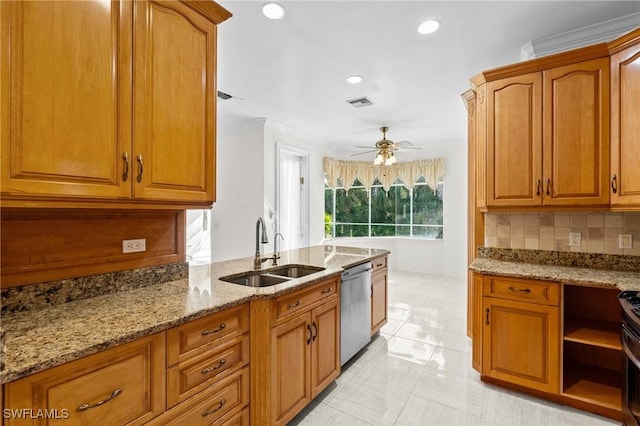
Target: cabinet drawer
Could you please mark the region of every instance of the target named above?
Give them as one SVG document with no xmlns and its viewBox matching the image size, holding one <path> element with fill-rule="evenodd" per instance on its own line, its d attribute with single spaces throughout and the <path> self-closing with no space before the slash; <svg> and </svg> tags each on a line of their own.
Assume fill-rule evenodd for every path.
<svg viewBox="0 0 640 426">
<path fill-rule="evenodd" d="M 172 365 L 208 350 L 214 345 L 225 339 L 241 335 L 248 330 L 249 322 L 249 310 L 247 304 L 243 304 L 173 328 L 167 331 L 167 365 Z"/>
<path fill-rule="evenodd" d="M 167 406 L 171 407 L 186 399 L 220 379 L 241 368 L 249 362 L 249 341 L 248 334 L 225 342 L 215 349 L 191 358 L 167 369 Z"/>
<path fill-rule="evenodd" d="M 214 426 L 250 426 L 249 418 L 250 418 L 249 408 L 247 407 L 243 409 L 243 410 L 236 414 L 222 418 L 215 423 Z"/>
<path fill-rule="evenodd" d="M 150 423 L 150 425 L 183 425 L 196 426 L 201 425 L 224 424 L 229 421 L 249 403 L 250 390 L 249 385 L 249 372 L 247 366 L 204 390 L 183 403 L 168 411 L 164 415 Z"/>
<path fill-rule="evenodd" d="M 293 313 L 305 311 L 318 302 L 338 294 L 338 284 L 339 276 L 312 286 L 277 298 L 274 303 L 276 304 L 276 321 Z"/>
<path fill-rule="evenodd" d="M 374 273 L 377 271 L 388 268 L 387 267 L 387 256 L 377 258 L 371 261 L 372 265 L 372 273 Z"/>
<path fill-rule="evenodd" d="M 485 276 L 483 283 L 483 295 L 492 297 L 529 302 L 557 306 L 559 305 L 560 291 L 560 287 L 558 283 L 545 281 L 512 278 L 493 276 Z"/>
<path fill-rule="evenodd" d="M 72 425 L 135 425 L 142 424 L 164 411 L 165 390 L 164 333 L 154 335 L 42 372 L 8 384 L 5 389 L 5 409 L 32 409 L 34 413 L 40 410 L 57 413 L 59 418 L 64 418 L 61 423 Z M 7 419 L 4 425 L 33 424 L 27 419 Z M 41 424 L 50 424 L 43 419 Z"/>
</svg>

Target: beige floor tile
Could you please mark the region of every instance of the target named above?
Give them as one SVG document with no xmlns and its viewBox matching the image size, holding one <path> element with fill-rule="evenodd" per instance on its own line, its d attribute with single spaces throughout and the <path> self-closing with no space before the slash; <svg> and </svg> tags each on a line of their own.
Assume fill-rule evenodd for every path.
<svg viewBox="0 0 640 426">
<path fill-rule="evenodd" d="M 413 394 L 439 403 L 475 416 L 481 417 L 482 413 L 483 405 L 484 388 L 483 384 L 474 380 L 464 377 L 434 369 L 426 368 L 422 374 L 416 385 Z"/>
<path fill-rule="evenodd" d="M 409 399 L 396 423 L 399 426 L 409 425 L 422 426 L 429 425 L 458 426 L 456 425 L 465 426 L 480 425 L 480 418 L 438 403 L 412 395 Z"/>
</svg>

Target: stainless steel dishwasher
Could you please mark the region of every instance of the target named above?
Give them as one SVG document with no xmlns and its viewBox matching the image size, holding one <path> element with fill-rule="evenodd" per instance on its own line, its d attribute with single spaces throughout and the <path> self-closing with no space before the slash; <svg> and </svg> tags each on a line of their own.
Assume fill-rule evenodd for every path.
<svg viewBox="0 0 640 426">
<path fill-rule="evenodd" d="M 341 365 L 343 365 L 365 346 L 369 343 L 371 336 L 371 263 L 367 262 L 347 269 L 342 273 L 341 296 Z"/>
</svg>

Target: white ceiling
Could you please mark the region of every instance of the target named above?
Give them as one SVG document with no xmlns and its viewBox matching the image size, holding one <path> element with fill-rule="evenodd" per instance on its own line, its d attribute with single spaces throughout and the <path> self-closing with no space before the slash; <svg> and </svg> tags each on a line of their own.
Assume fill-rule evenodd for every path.
<svg viewBox="0 0 640 426">
<path fill-rule="evenodd" d="M 218 89 L 232 95 L 233 99 L 218 102 L 218 122 L 221 130 L 257 118 L 265 118 L 307 134 L 317 143 L 334 145 L 340 150 L 352 150 L 353 145 L 370 145 L 380 139 L 379 126 L 390 126 L 388 138 L 395 141 L 408 140 L 419 146 L 433 144 L 461 144 L 466 142 L 466 113 L 460 95 L 469 88 L 469 78 L 483 70 L 518 62 L 522 45 L 533 40 L 634 13 L 640 12 L 640 2 L 634 1 L 288 1 L 281 2 L 287 9 L 285 18 L 278 21 L 266 19 L 261 12 L 262 2 L 237 0 L 219 2 L 235 16 L 219 26 Z M 436 18 L 442 22 L 440 30 L 431 35 L 418 35 L 417 26 L 427 18 Z M 375 105 L 358 109 L 344 101 L 363 96 L 369 97 Z M 352 74 L 362 75 L 365 81 L 356 85 L 347 84 L 345 78 Z"/>
</svg>

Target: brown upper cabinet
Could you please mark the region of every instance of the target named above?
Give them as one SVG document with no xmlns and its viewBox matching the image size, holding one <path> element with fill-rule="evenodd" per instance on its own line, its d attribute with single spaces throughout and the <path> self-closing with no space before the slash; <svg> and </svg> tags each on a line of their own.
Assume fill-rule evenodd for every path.
<svg viewBox="0 0 640 426">
<path fill-rule="evenodd" d="M 598 58 L 536 72 L 498 79 L 487 83 L 486 132 L 487 166 L 487 206 L 594 205 L 605 205 L 609 204 L 608 179 L 609 166 L 608 109 L 609 67 L 608 58 Z"/>
<path fill-rule="evenodd" d="M 640 140 L 640 28 L 627 36 L 619 39 L 615 44 L 611 58 L 611 206 L 640 206 Z"/>
<path fill-rule="evenodd" d="M 207 206 L 215 200 L 216 26 L 231 15 L 213 2 L 139 0 L 104 2 L 2 2 L 1 84 L 2 186 L 3 206 L 75 207 L 88 204 L 117 207 L 130 206 Z"/>
</svg>

